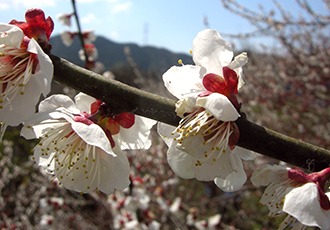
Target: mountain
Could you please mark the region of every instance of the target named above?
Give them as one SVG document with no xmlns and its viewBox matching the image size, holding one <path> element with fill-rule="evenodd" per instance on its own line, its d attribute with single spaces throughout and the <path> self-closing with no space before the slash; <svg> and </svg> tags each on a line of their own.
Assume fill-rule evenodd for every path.
<svg viewBox="0 0 330 230">
<path fill-rule="evenodd" d="M 128 63 L 124 51 L 124 47 L 127 46 L 130 48 L 132 58 L 133 58 L 138 68 L 143 71 L 153 71 L 159 74 L 162 74 L 173 65 L 178 65 L 178 60 L 181 58 L 184 64 L 193 64 L 191 55 L 171 52 L 167 50 L 148 46 L 141 47 L 135 44 L 130 43 L 124 44 L 115 43 L 99 35 L 93 44 L 94 44 L 98 51 L 98 57 L 97 61 L 102 62 L 106 70 L 109 70 L 115 67 Z M 72 45 L 67 48 L 62 42 L 59 35 L 50 37 L 50 44 L 52 44 L 52 54 L 66 59 L 75 64 L 82 66 L 84 65 L 78 56 L 78 52 L 80 49 L 80 42 L 76 36 Z"/>
</svg>

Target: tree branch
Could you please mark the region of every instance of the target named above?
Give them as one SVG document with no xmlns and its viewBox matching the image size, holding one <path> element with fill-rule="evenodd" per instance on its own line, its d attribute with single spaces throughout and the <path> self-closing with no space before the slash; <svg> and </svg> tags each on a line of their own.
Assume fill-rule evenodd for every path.
<svg viewBox="0 0 330 230">
<path fill-rule="evenodd" d="M 108 79 L 100 75 L 75 65 L 61 58 L 50 55 L 54 65 L 54 80 L 60 83 L 85 93 L 96 98 L 110 106 L 115 114 L 123 112 L 129 112 L 146 117 L 175 126 L 179 123 L 180 119 L 175 112 L 175 101 L 153 94 L 132 87 L 114 80 Z M 242 147 L 259 153 L 291 164 L 312 171 L 319 171 L 330 166 L 330 151 L 324 149 L 298 140 L 276 132 L 248 121 L 243 113 L 242 117 L 237 120 L 236 123 L 240 131 L 240 137 L 237 145 Z"/>
</svg>

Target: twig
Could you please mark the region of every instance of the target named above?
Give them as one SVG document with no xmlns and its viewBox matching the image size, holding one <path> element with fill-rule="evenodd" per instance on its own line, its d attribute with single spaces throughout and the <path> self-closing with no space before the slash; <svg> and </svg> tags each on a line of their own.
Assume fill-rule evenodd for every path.
<svg viewBox="0 0 330 230">
<path fill-rule="evenodd" d="M 76 21 L 78 31 L 78 35 L 81 45 L 82 49 L 83 49 L 86 62 L 88 61 L 88 57 L 85 47 L 84 40 L 82 32 L 80 25 L 79 19 L 77 11 L 75 4 L 75 0 L 72 0 L 72 3 L 74 14 Z"/>
</svg>

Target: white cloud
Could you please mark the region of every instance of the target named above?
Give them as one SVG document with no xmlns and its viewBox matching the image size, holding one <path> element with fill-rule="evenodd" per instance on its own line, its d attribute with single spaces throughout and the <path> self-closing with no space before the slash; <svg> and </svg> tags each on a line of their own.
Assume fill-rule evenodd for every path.
<svg viewBox="0 0 330 230">
<path fill-rule="evenodd" d="M 77 3 L 94 3 L 98 1 L 99 0 L 77 0 Z"/>
<path fill-rule="evenodd" d="M 0 10 L 5 10 L 10 8 L 10 4 L 4 3 L 0 3 Z"/>
<path fill-rule="evenodd" d="M 88 13 L 87 15 L 81 18 L 81 22 L 84 23 L 88 23 L 92 21 L 95 21 L 97 19 L 95 15 L 92 13 Z"/>
<path fill-rule="evenodd" d="M 112 13 L 116 13 L 124 11 L 128 11 L 132 5 L 132 2 L 128 1 L 130 2 L 127 2 L 115 5 L 112 11 Z"/>
<path fill-rule="evenodd" d="M 111 37 L 117 39 L 115 38 L 119 38 L 119 33 L 115 31 L 112 31 L 110 34 Z"/>
</svg>

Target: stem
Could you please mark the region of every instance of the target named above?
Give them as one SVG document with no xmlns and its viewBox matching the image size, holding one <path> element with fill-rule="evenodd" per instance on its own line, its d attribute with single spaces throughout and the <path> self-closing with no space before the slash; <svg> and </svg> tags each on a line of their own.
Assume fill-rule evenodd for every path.
<svg viewBox="0 0 330 230">
<path fill-rule="evenodd" d="M 83 48 L 85 58 L 85 62 L 89 61 L 88 60 L 88 57 L 85 47 L 82 31 L 80 25 L 79 19 L 77 11 L 75 4 L 75 0 L 72 0 L 72 3 L 74 14 L 76 21 L 78 32 L 78 36 L 81 44 L 82 50 Z"/>
<path fill-rule="evenodd" d="M 66 85 L 96 98 L 110 106 L 113 113 L 118 114 L 122 112 L 127 112 L 132 113 L 146 117 L 175 126 L 179 123 L 180 119 L 175 112 L 175 101 L 153 94 L 132 87 L 114 80 L 108 79 L 98 74 L 75 65 L 61 58 L 50 54 L 54 67 L 54 80 L 61 84 Z M 291 164 L 312 171 L 319 171 L 330 166 L 330 151 L 287 136 L 253 123 L 247 120 L 243 113 L 242 117 L 237 120 L 236 123 L 240 131 L 240 137 L 237 145 L 242 147 L 259 153 Z"/>
</svg>

